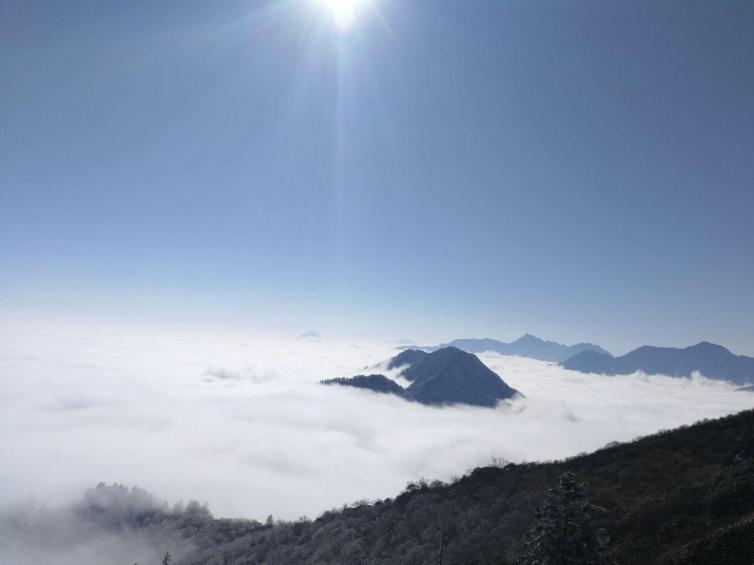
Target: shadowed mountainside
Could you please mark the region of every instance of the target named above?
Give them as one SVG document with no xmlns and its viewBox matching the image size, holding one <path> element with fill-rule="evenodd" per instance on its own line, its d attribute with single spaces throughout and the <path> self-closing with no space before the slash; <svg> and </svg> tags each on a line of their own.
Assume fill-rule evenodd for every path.
<svg viewBox="0 0 754 565">
<path fill-rule="evenodd" d="M 660 374 L 676 377 L 690 377 L 695 371 L 710 379 L 725 380 L 741 385 L 751 384 L 754 380 L 754 358 L 734 354 L 722 346 L 706 342 L 702 342 L 696 345 L 684 348 L 668 348 L 649 346 L 643 346 L 621 357 L 616 357 L 591 351 L 584 351 L 561 363 L 564 368 L 589 373 L 598 373 L 608 375 L 623 375 L 641 371 L 647 374 Z"/>
<path fill-rule="evenodd" d="M 500 400 L 512 398 L 520 393 L 508 385 L 474 355 L 449 346 L 431 353 L 414 350 L 405 351 L 389 361 L 388 366 L 398 367 L 407 366 L 402 375 L 412 383 L 406 390 L 383 375 L 360 376 L 324 380 L 322 384 L 349 386 L 368 389 L 375 392 L 395 394 L 426 405 L 465 404 L 487 407 L 495 407 Z"/>
<path fill-rule="evenodd" d="M 344 377 L 329 379 L 321 381 L 321 384 L 347 386 L 370 390 L 374 392 L 386 394 L 393 394 L 402 397 L 406 397 L 406 390 L 394 381 L 380 374 L 373 374 L 371 375 L 359 375 L 348 378 Z"/>
<path fill-rule="evenodd" d="M 391 370 L 406 366 L 412 366 L 424 360 L 429 354 L 428 352 L 416 349 L 406 349 L 391 359 L 387 364 L 387 369 Z"/>
<path fill-rule="evenodd" d="M 403 377 L 412 382 L 406 391 L 416 400 L 425 404 L 453 404 L 458 403 L 492 407 L 500 400 L 509 399 L 520 393 L 508 385 L 474 355 L 453 347 L 447 347 L 431 353 L 418 362 L 410 366 L 402 373 Z"/>
</svg>

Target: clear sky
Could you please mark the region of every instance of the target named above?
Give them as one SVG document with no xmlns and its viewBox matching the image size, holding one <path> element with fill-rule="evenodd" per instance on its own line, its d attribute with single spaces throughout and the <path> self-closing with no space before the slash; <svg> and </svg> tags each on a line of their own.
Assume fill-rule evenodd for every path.
<svg viewBox="0 0 754 565">
<path fill-rule="evenodd" d="M 641 344 L 686 345 L 706 338 L 754 355 L 754 8 L 752 1 L 366 0 L 356 7 L 350 27 L 317 0 L 128 2 L 0 0 L 0 314 L 45 316 L 73 315 L 198 324 L 239 325 L 265 330 L 420 339 L 485 336 L 509 339 L 526 332 L 565 342 L 591 340 L 619 353 Z"/>
</svg>

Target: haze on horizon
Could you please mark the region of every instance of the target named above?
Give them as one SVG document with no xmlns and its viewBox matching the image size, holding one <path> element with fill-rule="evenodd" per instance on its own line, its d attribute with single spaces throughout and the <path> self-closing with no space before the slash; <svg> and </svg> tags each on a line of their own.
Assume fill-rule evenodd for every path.
<svg viewBox="0 0 754 565">
<path fill-rule="evenodd" d="M 743 354 L 754 354 L 750 324 L 754 316 L 754 222 L 754 105 L 754 9 L 750 2 L 603 2 L 592 0 L 564 3 L 369 0 L 354 8 L 311 0 L 136 2 L 120 5 L 71 0 L 53 3 L 30 0 L 0 2 L 0 315 L 6 318 L 74 318 L 211 328 L 251 328 L 259 331 L 435 341 L 474 336 L 512 340 L 527 332 L 566 343 L 591 340 L 618 354 L 646 343 L 682 346 L 708 339 Z"/>
</svg>

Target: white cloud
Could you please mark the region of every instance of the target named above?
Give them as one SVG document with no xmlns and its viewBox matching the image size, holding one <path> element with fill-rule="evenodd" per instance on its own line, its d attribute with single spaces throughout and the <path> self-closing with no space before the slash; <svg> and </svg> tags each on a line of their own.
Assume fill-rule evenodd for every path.
<svg viewBox="0 0 754 565">
<path fill-rule="evenodd" d="M 391 497 L 418 477 L 449 479 L 496 457 L 515 461 L 559 458 L 656 431 L 753 407 L 754 395 L 740 392 L 723 383 L 637 375 L 609 378 L 572 372 L 538 361 L 485 354 L 481 359 L 527 397 L 495 410 L 466 407 L 432 408 L 360 390 L 317 385 L 319 379 L 360 373 L 395 354 L 390 345 L 260 337 L 243 335 L 219 336 L 114 328 L 5 324 L 0 336 L 0 507 L 30 497 L 55 503 L 68 500 L 101 481 L 138 485 L 169 501 L 196 499 L 207 503 L 216 515 L 264 518 L 269 512 L 282 519 L 315 514 L 355 499 Z"/>
</svg>

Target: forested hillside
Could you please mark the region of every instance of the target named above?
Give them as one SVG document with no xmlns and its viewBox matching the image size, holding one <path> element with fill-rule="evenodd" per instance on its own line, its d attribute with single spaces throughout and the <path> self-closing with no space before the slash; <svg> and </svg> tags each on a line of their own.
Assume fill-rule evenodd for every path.
<svg viewBox="0 0 754 565">
<path fill-rule="evenodd" d="M 176 555 L 175 564 L 376 564 L 534 564 L 546 554 L 551 564 L 574 563 L 749 565 L 754 562 L 754 410 L 647 437 L 630 443 L 611 445 L 594 453 L 558 462 L 479 468 L 451 484 L 419 482 L 394 498 L 328 512 L 313 521 L 287 523 L 217 520 L 196 505 L 178 511 L 152 504 L 123 502 L 144 493 L 102 485 L 90 492 L 78 510 L 81 516 L 117 531 L 140 529 L 161 533 L 167 550 Z"/>
</svg>

